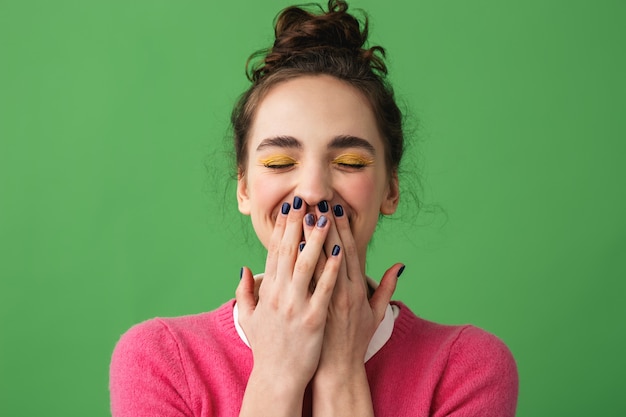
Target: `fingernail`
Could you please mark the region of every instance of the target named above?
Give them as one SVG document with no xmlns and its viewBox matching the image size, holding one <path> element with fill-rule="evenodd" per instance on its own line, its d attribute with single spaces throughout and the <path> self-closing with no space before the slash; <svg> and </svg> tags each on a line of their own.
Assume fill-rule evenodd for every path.
<svg viewBox="0 0 626 417">
<path fill-rule="evenodd" d="M 300 197 L 296 196 L 295 195 L 293 202 L 293 208 L 297 210 L 301 208 L 302 206 L 302 200 Z"/>
<path fill-rule="evenodd" d="M 402 274 L 404 272 L 405 266 L 404 264 L 398 271 L 397 274 L 397 278 L 399 278 Z"/>
<path fill-rule="evenodd" d="M 302 252 L 302 250 L 303 250 L 305 246 L 305 242 L 301 242 L 299 245 L 299 251 Z"/>
<path fill-rule="evenodd" d="M 322 215 L 318 220 L 317 223 L 317 227 L 322 228 L 327 224 L 327 219 L 326 217 Z"/>
<path fill-rule="evenodd" d="M 329 208 L 327 201 L 324 200 L 319 203 L 318 204 L 318 208 L 320 211 L 320 212 L 324 213 L 328 212 Z"/>
<path fill-rule="evenodd" d="M 342 217 L 344 213 L 344 211 L 341 205 L 337 204 L 338 205 L 335 205 L 333 210 L 336 217 Z"/>
<path fill-rule="evenodd" d="M 240 277 L 239 279 L 241 280 L 243 275 L 244 269 L 245 268 L 241 267 L 240 272 Z"/>
<path fill-rule="evenodd" d="M 290 206 L 289 203 L 285 202 L 286 203 L 283 203 L 281 210 L 282 214 L 286 215 L 288 214 L 290 210 Z"/>
<path fill-rule="evenodd" d="M 332 256 L 337 256 L 340 252 L 340 246 L 336 245 L 333 248 L 332 252 Z"/>
<path fill-rule="evenodd" d="M 312 213 L 308 213 L 305 217 L 305 222 L 307 226 L 311 226 L 311 227 L 315 225 L 315 217 Z"/>
</svg>

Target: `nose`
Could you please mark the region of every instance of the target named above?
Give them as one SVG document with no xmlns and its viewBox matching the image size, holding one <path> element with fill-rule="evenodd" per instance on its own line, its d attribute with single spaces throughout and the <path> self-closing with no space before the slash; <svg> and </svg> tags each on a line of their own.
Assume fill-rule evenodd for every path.
<svg viewBox="0 0 626 417">
<path fill-rule="evenodd" d="M 295 195 L 301 197 L 307 205 L 314 206 L 323 200 L 331 201 L 333 197 L 333 184 L 332 173 L 330 167 L 321 165 L 313 167 L 309 165 L 306 169 L 302 169 L 300 173 L 295 191 Z"/>
</svg>

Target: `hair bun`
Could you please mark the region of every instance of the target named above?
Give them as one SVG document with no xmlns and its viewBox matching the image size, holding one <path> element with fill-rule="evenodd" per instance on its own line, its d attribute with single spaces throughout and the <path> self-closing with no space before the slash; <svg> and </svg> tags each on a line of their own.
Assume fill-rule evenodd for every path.
<svg viewBox="0 0 626 417">
<path fill-rule="evenodd" d="M 366 16 L 362 28 L 358 19 L 347 12 L 348 4 L 341 0 L 329 0 L 327 12 L 318 5 L 321 14 L 314 13 L 299 6 L 292 6 L 285 9 L 278 15 L 275 21 L 275 41 L 271 50 L 262 50 L 252 55 L 251 60 L 263 56 L 263 60 L 253 65 L 248 76 L 254 83 L 278 67 L 288 66 L 288 62 L 299 56 L 305 56 L 312 53 L 330 53 L 334 50 L 340 50 L 342 54 L 352 55 L 354 59 L 366 61 L 370 68 L 383 74 L 387 72 L 385 64 L 377 53 L 384 57 L 384 49 L 377 46 L 364 50 L 368 35 L 368 22 Z"/>
<path fill-rule="evenodd" d="M 329 5 L 329 12 L 321 15 L 315 15 L 298 7 L 291 7 L 284 10 L 276 22 L 275 31 L 275 41 L 273 51 L 296 51 L 314 47 L 330 47 L 360 50 L 367 38 L 367 32 L 361 33 L 359 21 L 353 16 L 346 12 L 348 7 L 346 3 L 341 2 Z"/>
</svg>

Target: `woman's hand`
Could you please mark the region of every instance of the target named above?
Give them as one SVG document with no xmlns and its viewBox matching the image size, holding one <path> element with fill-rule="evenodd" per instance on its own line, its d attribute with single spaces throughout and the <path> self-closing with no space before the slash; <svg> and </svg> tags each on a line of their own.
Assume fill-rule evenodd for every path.
<svg viewBox="0 0 626 417">
<path fill-rule="evenodd" d="M 332 216 L 335 222 L 331 224 L 317 271 L 321 274 L 326 259 L 332 257 L 332 248 L 339 245 L 344 253 L 329 308 L 322 357 L 317 372 L 323 371 L 327 365 L 330 370 L 348 366 L 362 366 L 369 342 L 383 318 L 396 286 L 398 273 L 404 265 L 396 264 L 389 268 L 383 276 L 379 286 L 369 299 L 368 288 L 348 219 L 344 214 L 342 206 L 334 206 L 331 212 L 321 210 L 319 205 L 317 211 L 317 216 Z M 313 221 L 305 222 L 306 248 L 314 230 Z"/>
<path fill-rule="evenodd" d="M 241 281 L 236 294 L 240 323 L 253 350 L 254 364 L 244 398 L 241 415 L 252 415 L 260 410 L 275 416 L 286 415 L 300 415 L 304 390 L 318 367 L 323 344 L 329 307 L 342 259 L 342 252 L 338 246 L 333 255 L 328 257 L 319 274 L 314 291 L 310 291 L 310 284 L 332 223 L 332 216 L 320 216 L 314 225 L 310 227 L 306 244 L 300 253 L 299 248 L 303 231 L 304 211 L 301 200 L 295 197 L 293 208 L 286 202 L 278 215 L 268 249 L 265 274 L 260 286 L 257 302 L 254 292 L 254 281 L 250 269 L 244 268 Z"/>
<path fill-rule="evenodd" d="M 340 245 L 344 253 L 331 300 L 329 304 L 322 350 L 318 368 L 313 381 L 314 415 L 373 415 L 370 393 L 364 366 L 364 360 L 369 343 L 383 317 L 396 286 L 398 273 L 403 264 L 396 264 L 386 271 L 377 289 L 372 296 L 368 299 L 368 289 L 349 222 L 341 206 L 333 208 L 335 222 L 330 228 L 325 244 L 327 258 L 332 258 L 332 248 L 336 245 Z"/>
</svg>

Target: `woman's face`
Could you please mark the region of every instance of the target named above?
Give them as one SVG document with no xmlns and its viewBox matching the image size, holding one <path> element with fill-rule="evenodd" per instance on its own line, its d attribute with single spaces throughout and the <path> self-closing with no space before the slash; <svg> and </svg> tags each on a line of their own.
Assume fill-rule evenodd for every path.
<svg viewBox="0 0 626 417">
<path fill-rule="evenodd" d="M 377 224 L 379 213 L 393 214 L 398 204 L 398 184 L 396 174 L 389 175 L 385 162 L 385 149 L 369 102 L 359 90 L 340 80 L 326 75 L 300 77 L 280 83 L 271 88 L 259 104 L 249 134 L 247 146 L 248 161 L 244 171 L 240 172 L 237 190 L 239 209 L 243 214 L 250 215 L 256 233 L 264 246 L 268 246 L 276 218 L 283 202 L 292 203 L 294 195 L 301 197 L 307 205 L 307 211 L 314 212 L 317 204 L 325 199 L 331 207 L 341 203 L 349 220 L 363 267 L 368 244 Z"/>
</svg>

